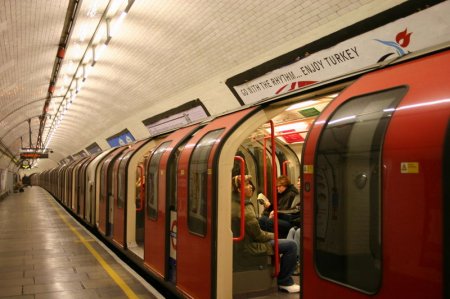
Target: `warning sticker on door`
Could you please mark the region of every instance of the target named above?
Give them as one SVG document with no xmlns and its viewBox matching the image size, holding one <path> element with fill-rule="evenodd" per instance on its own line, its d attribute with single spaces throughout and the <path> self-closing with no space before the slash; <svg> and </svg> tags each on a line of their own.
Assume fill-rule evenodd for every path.
<svg viewBox="0 0 450 299">
<path fill-rule="evenodd" d="M 419 163 L 417 162 L 401 162 L 401 173 L 408 174 L 415 174 L 419 173 Z"/>
<path fill-rule="evenodd" d="M 313 174 L 314 170 L 314 166 L 312 165 L 304 165 L 303 168 L 304 173 L 307 174 Z"/>
</svg>

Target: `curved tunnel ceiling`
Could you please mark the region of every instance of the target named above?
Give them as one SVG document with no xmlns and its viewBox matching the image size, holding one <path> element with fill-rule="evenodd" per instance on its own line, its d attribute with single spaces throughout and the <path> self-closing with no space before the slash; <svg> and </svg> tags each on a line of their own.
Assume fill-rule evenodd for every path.
<svg viewBox="0 0 450 299">
<path fill-rule="evenodd" d="M 171 109 L 198 97 L 212 115 L 240 106 L 225 84 L 226 79 L 289 51 L 314 38 L 310 33 L 319 28 L 325 28 L 357 18 L 362 19 L 377 12 L 371 0 L 332 0 L 300 1 L 292 0 L 232 1 L 182 1 L 178 0 L 150 1 L 83 0 L 75 17 L 71 35 L 57 76 L 44 130 L 43 141 L 47 140 L 55 115 L 61 112 L 66 103 L 58 110 L 63 98 L 75 93 L 76 86 L 70 82 L 83 77 L 82 65 L 91 66 L 94 54 L 90 47 L 104 43 L 107 38 L 108 26 L 98 23 L 105 15 L 115 25 L 120 12 L 129 7 L 128 13 L 70 105 L 48 146 L 56 152 L 52 158 L 57 162 L 66 156 L 78 152 L 96 140 L 104 150 L 108 147 L 104 139 L 127 127 L 139 139 L 149 136 L 141 120 Z M 37 141 L 38 117 L 42 113 L 62 35 L 68 8 L 76 1 L 62 0 L 30 1 L 0 0 L 0 32 L 2 39 L 0 46 L 0 112 L 0 141 L 13 153 L 18 154 L 20 147 L 19 137 L 28 136 L 27 118 L 32 118 L 32 133 L 33 143 Z M 377 1 L 379 9 L 387 9 L 402 1 Z M 337 29 L 328 28 L 328 33 Z"/>
</svg>

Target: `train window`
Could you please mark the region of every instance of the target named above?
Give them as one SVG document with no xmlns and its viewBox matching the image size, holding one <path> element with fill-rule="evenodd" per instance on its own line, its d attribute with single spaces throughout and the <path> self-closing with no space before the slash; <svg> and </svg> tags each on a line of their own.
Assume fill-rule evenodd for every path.
<svg viewBox="0 0 450 299">
<path fill-rule="evenodd" d="M 381 149 L 386 131 L 391 115 L 406 92 L 406 86 L 392 89 L 351 99 L 339 107 L 327 122 L 318 142 L 315 166 L 315 260 L 318 272 L 324 277 L 370 294 L 376 293 L 381 283 L 381 174 L 382 153 Z"/>
<path fill-rule="evenodd" d="M 151 219 L 156 220 L 157 216 L 158 206 L 158 197 L 159 175 L 158 177 L 160 160 L 162 155 L 171 142 L 168 141 L 161 144 L 151 157 L 151 159 L 148 167 L 147 184 L 148 188 L 147 189 L 147 216 Z"/>
<path fill-rule="evenodd" d="M 131 157 L 134 153 L 134 150 L 130 150 L 123 155 L 123 157 L 119 158 L 121 160 L 119 165 L 117 177 L 117 207 L 120 208 L 124 208 L 125 204 L 125 200 L 127 195 L 127 170 L 128 162 Z"/>
<path fill-rule="evenodd" d="M 105 168 L 105 164 L 103 164 L 100 173 L 100 201 L 104 201 L 107 195 L 106 187 L 106 183 L 105 172 L 106 172 Z"/>
<path fill-rule="evenodd" d="M 169 207 L 171 211 L 177 211 L 177 188 L 178 184 L 177 177 L 177 167 L 180 155 L 185 146 L 189 139 L 187 139 L 179 145 L 177 149 L 172 151 L 172 155 L 168 161 L 167 172 L 168 185 L 171 187 L 167 188 L 166 198 L 168 199 Z"/>
<path fill-rule="evenodd" d="M 203 136 L 196 146 L 192 154 L 189 166 L 189 188 L 188 211 L 189 211 L 188 218 L 188 227 L 191 232 L 202 236 L 206 235 L 207 204 L 208 174 L 208 161 L 211 150 L 218 138 L 225 129 L 220 129 L 218 130 L 212 131 Z"/>
<path fill-rule="evenodd" d="M 115 160 L 113 160 L 108 164 L 107 165 L 107 175 L 106 173 L 107 179 L 107 195 L 106 195 L 108 199 L 112 196 L 114 196 L 115 189 L 114 178 L 115 173 L 113 171 L 113 161 Z M 114 187 L 113 185 L 114 183 Z"/>
</svg>

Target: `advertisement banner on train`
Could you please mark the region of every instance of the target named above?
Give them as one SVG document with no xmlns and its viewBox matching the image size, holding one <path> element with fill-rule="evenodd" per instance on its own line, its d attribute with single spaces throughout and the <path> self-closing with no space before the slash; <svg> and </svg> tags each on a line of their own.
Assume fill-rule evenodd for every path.
<svg viewBox="0 0 450 299">
<path fill-rule="evenodd" d="M 257 102 L 263 99 L 283 94 L 311 84 L 340 76 L 369 66 L 387 60 L 449 41 L 450 21 L 448 14 L 450 10 L 450 0 L 427 9 L 342 42 L 333 47 L 313 53 L 305 58 L 286 66 L 272 71 L 263 76 L 257 78 L 240 85 L 233 87 L 236 92 L 245 104 Z"/>
</svg>

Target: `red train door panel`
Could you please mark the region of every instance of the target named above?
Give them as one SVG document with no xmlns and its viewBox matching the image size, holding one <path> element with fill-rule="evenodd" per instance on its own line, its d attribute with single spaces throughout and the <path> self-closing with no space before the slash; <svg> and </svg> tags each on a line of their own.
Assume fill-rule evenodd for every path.
<svg viewBox="0 0 450 299">
<path fill-rule="evenodd" d="M 73 179 L 73 169 L 77 161 L 74 161 L 68 166 L 66 174 L 66 187 L 67 201 L 67 205 L 69 209 L 73 210 L 72 205 L 72 197 Z"/>
<path fill-rule="evenodd" d="M 109 220 L 109 201 L 111 196 L 113 195 L 111 191 L 112 185 L 112 167 L 115 160 L 121 152 L 126 148 L 120 147 L 111 152 L 105 160 L 102 165 L 100 173 L 100 188 L 99 211 L 99 220 L 98 228 L 99 232 L 104 235 L 109 236 L 111 232 L 110 231 L 111 228 L 108 226 Z"/>
<path fill-rule="evenodd" d="M 177 276 L 176 285 L 180 291 L 193 298 L 210 298 L 215 291 L 213 287 L 216 279 L 216 273 L 214 268 L 216 256 L 213 243 L 216 237 L 214 214 L 216 216 L 213 180 L 214 171 L 218 166 L 214 164 L 221 144 L 225 139 L 230 130 L 239 122 L 256 109 L 251 108 L 242 111 L 221 117 L 214 120 L 195 134 L 188 142 L 181 153 L 177 170 L 178 182 L 178 187 L 177 239 L 176 243 L 177 249 Z"/>
<path fill-rule="evenodd" d="M 86 183 L 86 171 L 88 166 L 94 159 L 97 155 L 98 154 L 92 154 L 86 161 L 82 166 L 79 173 L 79 192 L 80 210 L 79 215 L 82 219 L 86 219 L 86 190 L 87 192 Z"/>
<path fill-rule="evenodd" d="M 338 96 L 317 119 L 304 146 L 303 169 L 303 189 L 304 217 L 302 229 L 303 237 L 303 275 L 302 290 L 304 298 L 346 298 L 355 299 L 371 297 L 382 298 L 402 297 L 407 298 L 442 298 L 442 292 L 442 168 L 442 146 L 450 114 L 450 86 L 447 81 L 450 76 L 450 51 L 422 58 L 365 75 Z"/>
<path fill-rule="evenodd" d="M 127 193 L 128 168 L 129 162 L 132 156 L 140 147 L 147 140 L 143 140 L 137 142 L 126 149 L 116 161 L 114 165 L 114 169 L 116 181 L 115 185 L 116 189 L 114 196 L 114 206 L 113 221 L 114 225 L 113 234 L 113 240 L 115 244 L 123 248 L 125 247 L 125 224 L 126 220 L 125 217 L 127 202 L 127 200 L 135 200 L 133 199 L 127 199 Z"/>
<path fill-rule="evenodd" d="M 81 183 L 80 176 L 82 167 L 89 159 L 89 157 L 84 157 L 78 162 L 73 171 L 74 175 L 73 179 L 74 183 L 74 189 L 73 187 L 74 193 L 74 210 L 77 215 L 81 216 L 81 200 L 80 202 L 81 196 Z"/>
<path fill-rule="evenodd" d="M 173 159 L 180 143 L 198 127 L 194 126 L 177 130 L 165 138 L 158 147 L 150 158 L 146 173 L 147 201 L 145 205 L 145 228 L 146 236 L 145 241 L 144 262 L 146 266 L 161 277 L 167 277 L 170 281 L 174 282 L 174 275 L 166 274 L 171 271 L 167 269 L 169 264 L 168 257 L 169 246 L 174 247 L 175 242 L 170 242 L 172 236 L 170 232 L 172 227 L 169 222 L 171 218 L 167 211 L 172 209 L 170 202 L 175 202 L 170 197 L 171 191 L 177 187 L 174 185 L 166 185 L 167 181 L 173 182 L 176 180 L 168 178 L 168 176 L 176 177 L 176 172 L 172 174 L 172 170 L 168 168 L 168 164 L 173 162 L 168 159 Z"/>
</svg>

